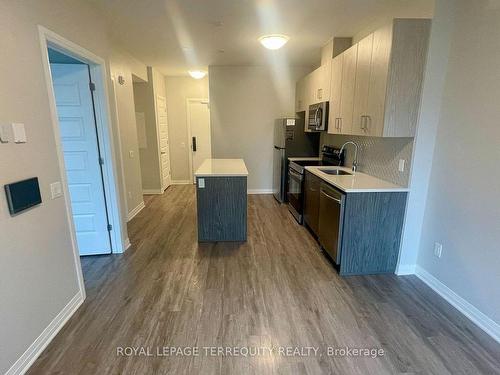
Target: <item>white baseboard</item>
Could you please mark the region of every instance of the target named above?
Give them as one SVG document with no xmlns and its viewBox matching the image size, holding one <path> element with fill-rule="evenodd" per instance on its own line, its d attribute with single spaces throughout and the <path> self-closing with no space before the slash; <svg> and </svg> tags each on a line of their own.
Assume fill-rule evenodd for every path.
<svg viewBox="0 0 500 375">
<path fill-rule="evenodd" d="M 401 265 L 398 265 L 397 269 L 395 273 L 395 274 L 399 276 L 407 275 L 411 275 L 415 274 L 415 271 L 416 265 L 412 264 L 405 264 Z"/>
<path fill-rule="evenodd" d="M 84 299 L 80 291 L 79 291 L 57 315 L 21 356 L 4 375 L 20 375 L 26 373 L 30 367 L 66 323 L 76 311 L 84 301 Z"/>
<path fill-rule="evenodd" d="M 143 195 L 159 195 L 163 194 L 163 191 L 160 189 L 143 189 L 142 191 Z"/>
<path fill-rule="evenodd" d="M 423 268 L 417 265 L 415 271 L 416 276 L 442 297 L 485 332 L 495 340 L 500 343 L 500 324 L 497 323 L 483 313 L 474 306 L 457 294 Z"/>
<path fill-rule="evenodd" d="M 172 185 L 184 185 L 193 184 L 193 182 L 189 180 L 176 180 L 171 182 Z"/>
<path fill-rule="evenodd" d="M 130 212 L 129 213 L 127 218 L 127 222 L 131 221 L 141 210 L 145 208 L 145 204 L 143 200 L 141 203 Z"/>
<path fill-rule="evenodd" d="M 129 238 L 127 237 L 126 241 L 125 242 L 124 251 L 128 250 L 131 246 L 132 245 Z"/>
<path fill-rule="evenodd" d="M 273 190 L 271 189 L 248 189 L 247 194 L 251 195 L 262 194 L 272 194 L 273 192 Z"/>
</svg>

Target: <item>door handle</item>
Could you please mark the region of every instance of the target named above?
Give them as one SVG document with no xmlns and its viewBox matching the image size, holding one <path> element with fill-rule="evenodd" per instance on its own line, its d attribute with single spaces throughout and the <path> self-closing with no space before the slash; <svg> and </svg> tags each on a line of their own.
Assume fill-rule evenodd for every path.
<svg viewBox="0 0 500 375">
<path fill-rule="evenodd" d="M 192 139 L 192 148 L 193 152 L 196 152 L 197 150 L 196 139 L 197 138 L 193 136 Z"/>
<path fill-rule="evenodd" d="M 299 180 L 302 181 L 303 177 L 303 176 L 298 173 L 294 172 L 293 173 L 290 169 L 289 171 L 289 175 L 294 177 Z"/>
<path fill-rule="evenodd" d="M 328 198 L 340 204 L 341 204 L 341 200 L 334 197 L 328 194 L 323 190 L 321 190 L 321 194 L 322 194 Z"/>
<path fill-rule="evenodd" d="M 370 116 L 366 115 L 362 115 L 361 118 L 361 124 L 360 128 L 366 132 L 367 130 L 368 132 L 368 127 L 370 119 Z"/>
<path fill-rule="evenodd" d="M 319 128 L 320 126 L 320 122 L 321 118 L 317 116 L 319 115 L 321 116 L 320 108 L 318 107 L 315 112 L 314 119 L 315 120 L 315 124 L 316 128 Z"/>
</svg>

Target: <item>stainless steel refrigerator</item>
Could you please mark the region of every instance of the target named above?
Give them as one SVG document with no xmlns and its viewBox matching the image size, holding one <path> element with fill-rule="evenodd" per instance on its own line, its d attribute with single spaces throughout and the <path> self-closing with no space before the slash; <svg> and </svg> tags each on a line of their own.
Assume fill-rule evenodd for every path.
<svg viewBox="0 0 500 375">
<path fill-rule="evenodd" d="M 282 118 L 275 121 L 274 133 L 273 156 L 273 194 L 279 202 L 285 202 L 288 182 L 288 157 L 315 157 L 319 155 L 320 134 L 317 132 L 305 132 L 305 125 L 304 118 Z"/>
</svg>

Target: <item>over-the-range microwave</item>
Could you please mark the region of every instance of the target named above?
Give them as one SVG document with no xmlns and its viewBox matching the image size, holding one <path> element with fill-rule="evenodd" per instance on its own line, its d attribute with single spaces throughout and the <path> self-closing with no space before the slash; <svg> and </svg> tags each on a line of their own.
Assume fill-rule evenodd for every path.
<svg viewBox="0 0 500 375">
<path fill-rule="evenodd" d="M 326 131 L 328 126 L 329 103 L 330 102 L 326 101 L 315 104 L 309 105 L 309 114 L 308 119 L 307 126 L 310 131 Z"/>
</svg>

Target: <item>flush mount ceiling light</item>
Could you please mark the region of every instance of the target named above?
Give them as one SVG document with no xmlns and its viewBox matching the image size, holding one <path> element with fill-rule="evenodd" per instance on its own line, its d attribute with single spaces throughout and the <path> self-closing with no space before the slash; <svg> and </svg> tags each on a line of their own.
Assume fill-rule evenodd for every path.
<svg viewBox="0 0 500 375">
<path fill-rule="evenodd" d="M 196 79 L 200 79 L 204 78 L 207 73 L 205 71 L 195 70 L 193 71 L 188 71 L 189 75 L 193 78 Z"/>
<path fill-rule="evenodd" d="M 259 38 L 259 42 L 266 48 L 271 50 L 275 50 L 279 49 L 285 45 L 288 42 L 289 38 L 287 35 L 273 34 L 271 35 L 266 35 Z"/>
</svg>

